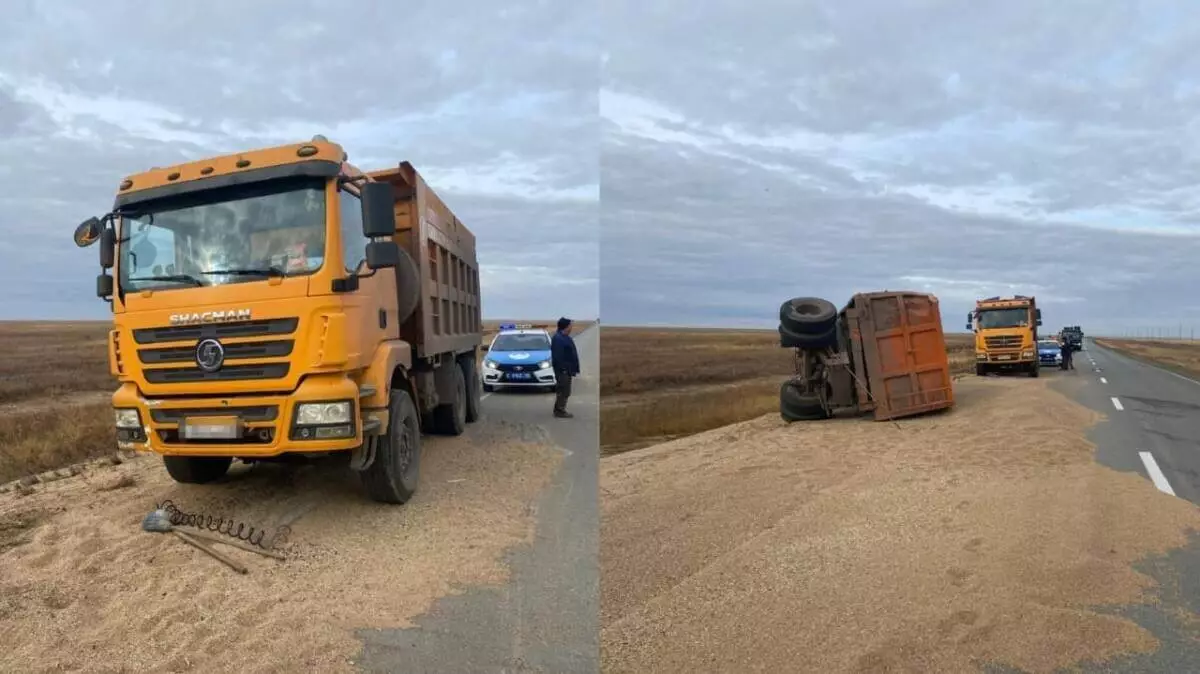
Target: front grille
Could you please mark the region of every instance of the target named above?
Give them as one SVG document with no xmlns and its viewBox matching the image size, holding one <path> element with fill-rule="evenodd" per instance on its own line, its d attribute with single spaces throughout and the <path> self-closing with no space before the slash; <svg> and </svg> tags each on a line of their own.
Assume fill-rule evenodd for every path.
<svg viewBox="0 0 1200 674">
<path fill-rule="evenodd" d="M 1022 336 L 1017 335 L 1013 336 L 990 336 L 985 338 L 985 343 L 988 349 L 1020 348 L 1023 339 Z"/>
<path fill-rule="evenodd" d="M 498 368 L 501 372 L 533 372 L 538 371 L 537 362 L 525 364 L 511 364 L 499 363 L 497 364 Z"/>
<path fill-rule="evenodd" d="M 186 342 L 184 345 L 138 348 L 137 353 L 138 360 L 145 365 L 187 364 L 183 367 L 143 369 L 145 381 L 151 384 L 172 384 L 196 382 L 210 382 L 281 379 L 288 375 L 290 366 L 288 362 L 244 363 L 248 359 L 287 358 L 294 351 L 294 340 L 277 338 L 290 335 L 296 331 L 300 319 L 293 317 L 277 319 L 142 329 L 133 331 L 135 342 L 140 345 L 152 345 L 170 342 Z M 269 340 L 222 344 L 224 351 L 224 364 L 216 372 L 204 372 L 195 363 L 197 345 L 204 339 L 228 340 L 229 338 L 277 337 Z"/>
<path fill-rule="evenodd" d="M 274 421 L 278 415 L 278 405 L 263 405 L 261 406 L 198 408 L 174 409 L 152 409 L 150 413 L 153 421 L 160 424 L 180 424 L 185 417 L 192 416 L 226 416 L 235 415 L 245 422 L 267 422 Z"/>
<path fill-rule="evenodd" d="M 182 341 L 197 342 L 202 339 L 214 338 L 219 339 L 283 335 L 294 333 L 298 324 L 298 317 L 237 322 L 141 329 L 133 331 L 134 341 L 139 344 L 147 344 Z"/>
<path fill-rule="evenodd" d="M 175 383 L 267 379 L 280 379 L 286 377 L 290 368 L 289 363 L 278 363 L 225 366 L 214 372 L 205 372 L 197 367 L 154 369 L 143 370 L 147 382 L 154 384 L 171 384 Z"/>
<path fill-rule="evenodd" d="M 285 357 L 291 354 L 294 344 L 293 340 L 280 340 L 275 341 L 223 344 L 226 360 L 254 358 Z M 195 346 L 148 349 L 138 350 L 139 359 L 142 363 L 151 364 L 190 362 L 195 358 Z"/>
</svg>

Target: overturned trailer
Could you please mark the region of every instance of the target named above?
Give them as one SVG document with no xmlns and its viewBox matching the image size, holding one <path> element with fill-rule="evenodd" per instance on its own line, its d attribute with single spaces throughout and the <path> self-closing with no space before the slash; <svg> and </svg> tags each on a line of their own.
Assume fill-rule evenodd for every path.
<svg viewBox="0 0 1200 674">
<path fill-rule="evenodd" d="M 954 402 L 949 362 L 938 302 L 934 295 L 912 292 L 894 291 L 856 294 L 841 311 L 825 299 L 806 297 L 793 298 L 781 305 L 779 330 L 781 347 L 795 349 L 795 374 L 780 387 L 780 415 L 787 421 L 826 419 L 839 412 L 858 414 L 873 412 L 876 420 L 895 419 L 953 407 Z"/>
</svg>

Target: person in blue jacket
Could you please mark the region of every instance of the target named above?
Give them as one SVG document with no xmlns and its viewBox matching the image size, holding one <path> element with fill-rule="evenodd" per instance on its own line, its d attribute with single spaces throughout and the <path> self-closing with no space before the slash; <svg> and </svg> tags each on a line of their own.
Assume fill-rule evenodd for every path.
<svg viewBox="0 0 1200 674">
<path fill-rule="evenodd" d="M 577 349 L 573 339 L 570 335 L 572 326 L 572 321 L 564 317 L 557 321 L 557 330 L 551 340 L 551 359 L 556 378 L 556 394 L 553 415 L 559 418 L 573 418 L 572 414 L 566 411 L 566 405 L 571 392 L 572 378 L 580 373 L 580 367 Z"/>
</svg>

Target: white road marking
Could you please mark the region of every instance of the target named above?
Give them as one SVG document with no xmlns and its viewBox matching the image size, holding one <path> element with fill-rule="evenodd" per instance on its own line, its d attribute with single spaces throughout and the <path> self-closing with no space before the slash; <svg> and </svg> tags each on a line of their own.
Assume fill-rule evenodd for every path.
<svg viewBox="0 0 1200 674">
<path fill-rule="evenodd" d="M 1150 452 L 1142 451 L 1139 454 L 1150 478 L 1154 484 L 1160 491 L 1174 496 L 1175 493 L 1165 475 L 1161 470 Z"/>
<path fill-rule="evenodd" d="M 1111 397 L 1111 401 L 1114 407 L 1119 411 L 1124 409 L 1122 404 L 1117 397 Z"/>
<path fill-rule="evenodd" d="M 490 395 L 491 397 L 492 393 L 486 393 L 482 395 L 480 399 L 481 401 L 487 399 Z"/>
<path fill-rule="evenodd" d="M 1100 377 L 1100 381 L 1105 384 L 1107 384 L 1108 383 L 1106 378 L 1104 377 Z"/>
</svg>

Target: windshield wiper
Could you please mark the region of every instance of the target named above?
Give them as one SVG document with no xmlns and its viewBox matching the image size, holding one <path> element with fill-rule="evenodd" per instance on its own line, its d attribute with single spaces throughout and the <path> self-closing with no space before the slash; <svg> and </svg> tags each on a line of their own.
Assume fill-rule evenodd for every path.
<svg viewBox="0 0 1200 674">
<path fill-rule="evenodd" d="M 171 275 L 160 275 L 136 277 L 131 277 L 126 280 L 133 281 L 162 281 L 188 283 L 197 287 L 206 285 L 203 281 L 193 276 L 185 274 L 173 274 Z"/>
<path fill-rule="evenodd" d="M 286 277 L 287 275 L 283 270 L 276 266 L 264 268 L 251 268 L 239 269 L 217 270 L 206 271 L 201 273 L 205 275 L 220 275 L 225 274 L 237 276 L 253 276 L 276 277 Z"/>
</svg>

